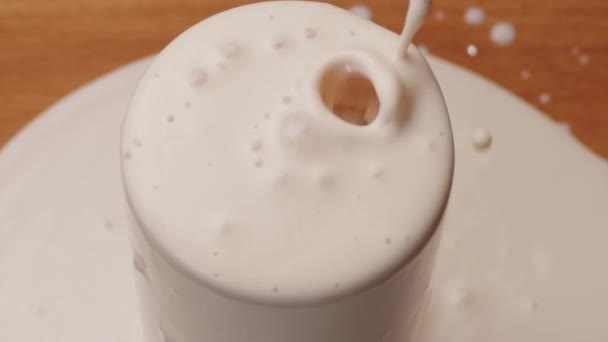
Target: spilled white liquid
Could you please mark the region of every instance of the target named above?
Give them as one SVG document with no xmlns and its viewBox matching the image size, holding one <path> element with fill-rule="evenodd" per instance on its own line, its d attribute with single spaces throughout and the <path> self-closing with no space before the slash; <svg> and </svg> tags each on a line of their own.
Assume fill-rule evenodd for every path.
<svg viewBox="0 0 608 342">
<path fill-rule="evenodd" d="M 472 25 L 479 25 L 484 22 L 485 16 L 485 11 L 480 7 L 470 7 L 465 10 L 464 15 L 464 19 L 467 24 Z"/>
<path fill-rule="evenodd" d="M 505 22 L 500 22 L 493 25 L 490 31 L 490 37 L 491 41 L 500 46 L 505 46 L 511 44 L 515 39 L 516 33 L 515 29 L 511 23 Z"/>
</svg>

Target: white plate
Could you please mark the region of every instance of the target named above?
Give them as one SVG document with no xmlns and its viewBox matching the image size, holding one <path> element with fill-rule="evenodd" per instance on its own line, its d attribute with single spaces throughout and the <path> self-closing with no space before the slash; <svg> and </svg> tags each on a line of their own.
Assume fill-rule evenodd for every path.
<svg viewBox="0 0 608 342">
<path fill-rule="evenodd" d="M 424 326 L 425 341 L 449 342 L 466 341 L 558 341 L 599 342 L 608 341 L 608 326 L 605 321 L 608 304 L 608 249 L 604 248 L 608 223 L 608 165 L 588 152 L 564 130 L 518 99 L 494 85 L 453 65 L 431 58 L 431 63 L 445 92 L 453 121 L 457 153 L 455 186 L 445 224 L 445 240 L 441 250 L 427 322 Z M 119 133 L 122 117 L 136 82 L 151 60 L 145 59 L 115 71 L 73 93 L 42 114 L 5 147 L 0 156 L 0 342 L 129 342 L 140 341 L 124 207 L 119 171 Z M 489 151 L 475 152 L 471 146 L 471 135 L 478 126 L 492 131 L 494 141 Z"/>
</svg>

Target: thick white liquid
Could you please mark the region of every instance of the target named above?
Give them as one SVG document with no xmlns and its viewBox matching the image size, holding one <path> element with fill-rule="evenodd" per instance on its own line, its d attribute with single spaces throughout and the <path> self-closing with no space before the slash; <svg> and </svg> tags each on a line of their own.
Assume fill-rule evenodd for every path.
<svg viewBox="0 0 608 342">
<path fill-rule="evenodd" d="M 128 193 L 145 235 L 165 257 L 218 290 L 259 301 L 284 302 L 320 301 L 345 295 L 379 283 L 411 258 L 429 240 L 443 211 L 450 187 L 453 161 L 449 120 L 438 85 L 422 56 L 411 47 L 407 60 L 394 59 L 400 37 L 334 6 L 304 2 L 273 2 L 229 11 L 205 21 L 182 34 L 163 51 L 139 85 L 123 130 L 124 175 Z M 334 64 L 365 75 L 373 83 L 380 105 L 361 127 L 340 119 L 325 106 L 321 89 L 325 73 Z M 418 0 L 406 24 L 405 35 L 412 36 L 426 13 Z M 235 22 L 245 23 L 250 29 L 243 31 Z"/>
</svg>

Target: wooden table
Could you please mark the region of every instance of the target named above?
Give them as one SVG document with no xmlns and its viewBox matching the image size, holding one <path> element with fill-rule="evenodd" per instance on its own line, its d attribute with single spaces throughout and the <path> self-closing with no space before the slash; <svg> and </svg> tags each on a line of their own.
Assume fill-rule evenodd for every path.
<svg viewBox="0 0 608 342">
<path fill-rule="evenodd" d="M 599 155 L 608 156 L 608 0 L 434 0 L 434 11 L 416 41 L 427 46 L 432 53 L 478 72 L 506 87 L 540 108 L 555 120 L 568 122 L 577 136 Z M 181 31 L 209 15 L 247 1 L 231 0 L 0 0 L 0 146 L 42 110 L 81 84 L 123 64 L 158 51 Z M 346 8 L 362 2 L 370 5 L 375 21 L 395 31 L 401 30 L 407 0 L 334 0 L 335 4 Z M 515 43 L 500 48 L 489 40 L 489 29 L 499 20 L 513 23 L 517 33 Z M 479 26 L 467 25 L 463 18 L 464 9 L 476 5 L 486 10 L 486 20 Z M 466 54 L 466 46 L 475 44 L 479 52 L 474 58 Z M 551 96 L 550 102 L 543 104 L 539 99 L 540 94 L 545 92 Z M 521 77 L 524 70 L 529 71 L 529 79 Z"/>
</svg>

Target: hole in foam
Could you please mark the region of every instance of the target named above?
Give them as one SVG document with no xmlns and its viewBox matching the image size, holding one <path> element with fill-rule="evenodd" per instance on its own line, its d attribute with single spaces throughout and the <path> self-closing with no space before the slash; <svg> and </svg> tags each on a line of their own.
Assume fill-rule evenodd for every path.
<svg viewBox="0 0 608 342">
<path fill-rule="evenodd" d="M 330 65 L 324 70 L 322 75 L 319 89 L 322 101 L 331 112 L 339 118 L 347 122 L 355 125 L 364 126 L 371 124 L 377 117 L 379 108 L 379 100 L 375 86 L 359 65 L 352 61 L 340 61 Z"/>
</svg>

